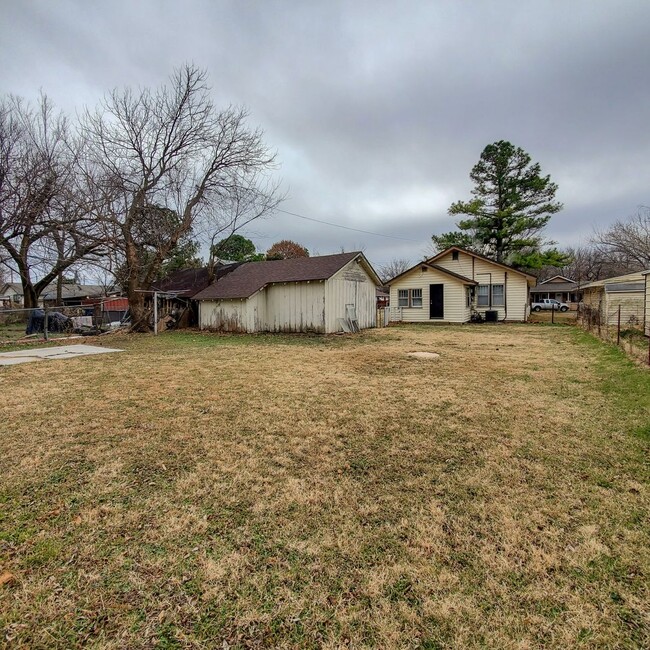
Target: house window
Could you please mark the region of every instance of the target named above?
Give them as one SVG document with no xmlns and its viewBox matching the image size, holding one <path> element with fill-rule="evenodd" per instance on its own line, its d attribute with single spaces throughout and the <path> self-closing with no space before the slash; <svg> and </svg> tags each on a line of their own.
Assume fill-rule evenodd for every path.
<svg viewBox="0 0 650 650">
<path fill-rule="evenodd" d="M 472 302 L 472 288 L 470 287 L 466 287 L 466 307 L 470 309 Z"/>
<path fill-rule="evenodd" d="M 489 293 L 490 285 L 479 285 L 477 288 L 477 307 L 489 307 Z"/>
<path fill-rule="evenodd" d="M 422 308 L 422 289 L 402 289 L 398 291 L 398 306 L 401 307 Z"/>
<path fill-rule="evenodd" d="M 504 306 L 504 284 L 493 284 L 492 287 L 492 300 L 491 305 L 494 307 L 500 307 Z"/>
<path fill-rule="evenodd" d="M 454 261 L 458 261 L 459 257 L 459 252 L 457 251 L 453 251 L 452 254 L 452 260 Z"/>
</svg>

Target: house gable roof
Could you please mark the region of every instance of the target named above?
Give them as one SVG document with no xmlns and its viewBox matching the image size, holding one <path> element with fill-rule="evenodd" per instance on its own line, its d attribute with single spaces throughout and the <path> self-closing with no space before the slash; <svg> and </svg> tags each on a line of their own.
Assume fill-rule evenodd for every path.
<svg viewBox="0 0 650 650">
<path fill-rule="evenodd" d="M 576 281 L 561 275 L 556 275 L 552 277 L 539 283 L 539 285 L 548 284 L 548 283 L 553 284 L 563 284 L 567 283 L 576 284 L 578 283 Z M 556 282 L 557 279 L 560 279 L 560 282 Z"/>
<path fill-rule="evenodd" d="M 617 276 L 596 281 L 583 285 L 582 288 L 585 289 L 601 288 L 608 284 L 630 282 L 638 282 L 643 281 L 643 272 L 633 272 L 625 275 Z"/>
<path fill-rule="evenodd" d="M 278 283 L 317 281 L 326 280 L 330 278 L 350 262 L 358 258 L 377 286 L 381 284 L 376 274 L 361 252 L 344 253 L 324 256 L 242 263 L 229 273 L 193 296 L 197 300 L 213 300 L 247 298 L 269 284 Z"/>
<path fill-rule="evenodd" d="M 559 283 L 555 283 L 545 284 L 541 283 L 530 289 L 531 293 L 543 293 L 566 292 L 576 293 L 580 291 L 580 288 L 577 283 L 571 282 L 567 282 Z"/>
<path fill-rule="evenodd" d="M 110 288 L 100 285 L 83 285 L 75 283 L 63 283 L 61 289 L 61 295 L 62 299 L 86 298 L 94 298 L 103 297 L 112 292 Z M 44 290 L 40 297 L 46 300 L 53 300 L 57 298 L 57 292 L 56 283 L 52 283 Z"/>
<path fill-rule="evenodd" d="M 478 282 L 449 270 L 442 266 L 424 261 L 417 264 L 391 279 L 385 284 L 390 285 L 398 279 L 411 272 L 417 268 L 425 266 L 434 269 L 457 279 L 465 284 L 478 285 Z"/>
<path fill-rule="evenodd" d="M 426 260 L 429 263 L 435 262 L 451 252 L 456 251 L 463 253 L 490 263 L 494 265 L 519 274 L 531 279 L 536 280 L 536 277 L 531 274 L 527 273 L 507 264 L 497 262 L 485 256 L 463 248 L 458 246 L 452 246 L 438 253 L 434 256 Z"/>
</svg>

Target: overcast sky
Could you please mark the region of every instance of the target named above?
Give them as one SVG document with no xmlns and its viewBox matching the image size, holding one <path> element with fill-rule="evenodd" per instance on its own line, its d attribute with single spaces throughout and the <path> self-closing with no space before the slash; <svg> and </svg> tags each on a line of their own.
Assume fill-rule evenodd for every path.
<svg viewBox="0 0 650 650">
<path fill-rule="evenodd" d="M 634 213 L 638 205 L 650 205 L 650 1 L 592 0 L 462 2 L 458 0 L 421 2 L 247 1 L 152 0 L 96 2 L 85 0 L 0 0 L 2 57 L 0 91 L 35 98 L 41 88 L 62 108 L 70 111 L 95 102 L 107 89 L 129 85 L 157 85 L 165 81 L 173 68 L 187 61 L 207 68 L 215 99 L 221 104 L 243 104 L 249 108 L 252 122 L 265 130 L 267 143 L 278 152 L 284 189 L 289 195 L 282 208 L 310 217 L 403 239 L 393 239 L 350 231 L 280 214 L 246 231 L 261 251 L 280 238 L 295 239 L 315 254 L 362 248 L 376 266 L 400 256 L 415 262 L 427 252 L 430 235 L 454 228 L 446 210 L 452 201 L 470 197 L 469 173 L 485 145 L 503 138 L 525 149 L 557 183 L 564 210 L 552 218 L 546 234 L 564 245 L 581 243 L 597 227 Z"/>
</svg>

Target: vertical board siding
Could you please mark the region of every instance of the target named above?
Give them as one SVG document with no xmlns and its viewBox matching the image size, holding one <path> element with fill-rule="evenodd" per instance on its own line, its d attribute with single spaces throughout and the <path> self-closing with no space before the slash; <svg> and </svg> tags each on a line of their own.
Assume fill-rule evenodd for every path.
<svg viewBox="0 0 650 650">
<path fill-rule="evenodd" d="M 199 324 L 201 329 L 208 329 L 229 332 L 248 332 L 247 315 L 248 312 L 245 300 L 236 300 L 209 301 L 207 300 L 199 302 Z"/>
<path fill-rule="evenodd" d="M 529 291 L 527 278 L 514 270 L 507 270 L 480 258 L 476 258 L 463 252 L 459 252 L 458 260 L 454 260 L 451 251 L 435 262 L 435 264 L 483 284 L 504 284 L 506 295 L 505 306 L 497 307 L 474 307 L 482 313 L 488 310 L 497 310 L 499 320 L 524 321 L 529 317 Z"/>
<path fill-rule="evenodd" d="M 324 282 L 314 281 L 271 285 L 265 289 L 266 305 L 266 331 L 277 332 L 325 332 L 325 295 Z"/>
<path fill-rule="evenodd" d="M 360 329 L 376 327 L 376 308 L 377 302 L 375 281 L 358 261 L 352 260 L 328 280 L 326 281 L 325 292 L 326 333 L 334 333 L 342 331 L 337 319 L 346 317 L 346 305 L 354 305 Z"/>
<path fill-rule="evenodd" d="M 351 261 L 327 280 L 279 283 L 268 285 L 247 299 L 223 300 L 205 300 L 199 302 L 199 324 L 201 328 L 225 331 L 254 332 L 266 331 L 277 332 L 306 332 L 333 333 L 341 331 L 338 320 L 346 317 L 346 305 L 353 305 L 356 311 L 357 319 L 361 329 L 375 327 L 377 314 L 376 307 L 376 280 L 357 259 Z"/>
<path fill-rule="evenodd" d="M 470 317 L 470 309 L 467 305 L 466 298 L 466 286 L 461 281 L 433 268 L 422 266 L 418 266 L 390 285 L 390 321 L 416 322 L 438 322 L 461 323 L 469 321 Z M 444 319 L 430 319 L 430 284 L 443 284 Z M 422 308 L 415 308 L 399 307 L 398 302 L 399 289 L 422 289 Z"/>
</svg>

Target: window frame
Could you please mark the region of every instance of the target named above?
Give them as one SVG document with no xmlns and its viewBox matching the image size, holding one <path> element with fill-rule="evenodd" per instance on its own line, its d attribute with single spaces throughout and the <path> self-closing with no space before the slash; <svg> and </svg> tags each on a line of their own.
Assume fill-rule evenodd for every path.
<svg viewBox="0 0 650 650">
<path fill-rule="evenodd" d="M 490 284 L 479 284 L 476 288 L 476 307 L 490 307 Z M 483 296 L 480 290 L 485 289 L 485 293 Z M 483 297 L 486 301 L 484 305 L 481 300 Z"/>
<path fill-rule="evenodd" d="M 417 288 L 413 289 L 398 289 L 398 302 L 397 306 L 400 308 L 423 309 L 423 288 Z M 417 301 L 419 299 L 420 304 L 414 304 L 414 297 L 413 292 L 420 292 L 420 296 L 414 296 Z M 406 299 L 406 305 L 400 302 Z M 406 293 L 406 296 L 401 296 L 400 293 Z"/>
<path fill-rule="evenodd" d="M 505 307 L 505 283 L 496 283 L 491 285 L 490 296 L 490 307 Z M 500 302 L 495 301 L 495 297 L 494 288 L 501 287 L 501 293 L 499 297 Z"/>
</svg>

